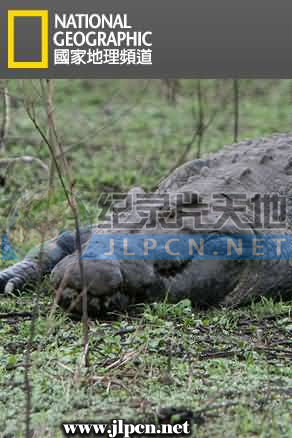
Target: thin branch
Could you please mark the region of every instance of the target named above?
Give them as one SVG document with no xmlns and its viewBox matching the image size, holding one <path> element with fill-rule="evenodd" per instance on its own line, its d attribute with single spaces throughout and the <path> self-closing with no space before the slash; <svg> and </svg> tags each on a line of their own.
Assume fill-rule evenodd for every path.
<svg viewBox="0 0 292 438">
<path fill-rule="evenodd" d="M 201 80 L 197 80 L 197 96 L 199 115 L 197 125 L 198 140 L 197 145 L 197 158 L 201 158 L 201 147 L 205 130 L 204 119 L 204 110 L 203 95 L 202 91 Z"/>
<path fill-rule="evenodd" d="M 238 140 L 239 130 L 239 81 L 240 80 L 236 79 L 234 80 L 233 81 L 233 94 L 234 100 L 233 98 L 234 110 L 234 133 L 233 137 L 235 144 Z"/>
<path fill-rule="evenodd" d="M 19 162 L 23 163 L 24 164 L 31 164 L 35 163 L 39 165 L 45 172 L 49 171 L 48 167 L 43 161 L 36 157 L 28 156 L 23 156 L 19 157 L 16 157 L 4 159 L 0 159 L 0 168 L 6 167 L 8 168 L 13 165 Z"/>
<path fill-rule="evenodd" d="M 53 91 L 51 83 L 52 84 L 51 80 L 46 81 L 45 79 L 40 79 L 40 83 L 41 87 L 44 106 L 46 111 L 48 127 L 48 138 L 55 155 L 57 152 L 57 148 L 54 133 L 53 135 L 52 124 L 53 111 L 52 96 Z M 50 195 L 54 181 L 55 167 L 54 160 L 51 154 L 51 159 L 49 169 L 49 195 Z"/>
<path fill-rule="evenodd" d="M 4 152 L 6 147 L 6 141 L 8 133 L 10 121 L 10 99 L 8 91 L 8 88 L 5 84 L 4 86 L 1 90 L 1 92 L 3 100 L 3 115 L 2 122 L 0 130 L 0 151 Z"/>
<path fill-rule="evenodd" d="M 82 358 L 85 366 L 89 366 L 88 351 L 89 353 L 89 334 L 87 304 L 87 291 L 85 286 L 83 264 L 81 258 L 82 253 L 79 220 L 76 202 L 73 194 L 68 192 L 65 181 L 62 174 L 62 170 L 57 157 L 55 146 L 56 146 L 55 125 L 52 111 L 48 111 L 49 117 L 48 121 L 51 134 L 49 139 L 48 137 L 40 126 L 37 120 L 34 103 L 28 101 L 24 101 L 26 111 L 35 128 L 48 148 L 66 198 L 73 215 L 75 223 L 76 235 L 76 244 L 78 255 L 82 288 L 83 319 L 84 335 L 84 346 Z M 26 404 L 25 426 L 26 432 L 26 438 L 31 438 L 31 428 L 30 430 L 31 420 L 32 388 L 30 378 L 31 356 L 31 352 L 35 335 L 35 325 L 38 307 L 39 291 L 40 288 L 37 288 L 36 304 L 34 307 L 33 315 L 28 343 L 25 358 L 25 382 Z M 42 243 L 40 253 L 40 263 L 42 265 L 43 245 Z M 64 153 L 62 153 L 63 160 L 65 161 Z M 50 103 L 50 108 L 52 108 L 52 100 Z M 70 183 L 69 172 L 67 176 Z M 68 166 L 63 167 L 68 171 Z M 53 145 L 52 143 L 52 139 L 54 136 Z M 59 151 L 63 152 L 61 147 Z M 52 94 L 49 98 L 52 99 Z"/>
<path fill-rule="evenodd" d="M 183 151 L 179 158 L 168 172 L 169 174 L 172 172 L 186 161 L 187 156 L 191 149 L 199 134 L 199 126 L 198 124 L 192 135 L 190 139 L 187 143 L 185 143 Z M 210 116 L 208 120 L 203 123 L 205 124 L 201 128 L 205 134 L 206 131 L 214 121 L 218 114 L 228 101 L 230 96 L 229 94 L 226 94 L 223 98 L 221 103 L 214 109 Z M 164 179 L 164 177 L 160 180 Z"/>
<path fill-rule="evenodd" d="M 52 145 L 38 122 L 36 117 L 33 105 L 27 105 L 26 108 L 27 113 L 34 126 L 47 146 L 51 154 L 61 185 L 74 218 L 76 237 L 76 244 L 80 273 L 80 277 L 82 288 L 81 296 L 82 298 L 82 311 L 83 331 L 84 339 L 83 343 L 84 349 L 84 365 L 89 367 L 89 356 L 88 351 L 89 334 L 88 317 L 87 294 L 87 289 L 85 285 L 84 271 L 82 259 L 82 250 L 79 218 L 77 206 L 75 198 L 72 192 L 67 189 L 65 180 L 64 180 L 61 167 L 53 146 Z M 63 167 L 66 169 L 70 187 L 72 191 L 73 184 L 69 174 L 69 168 L 67 164 Z M 51 114 L 50 123 L 53 125 L 52 129 L 56 132 L 53 114 Z M 66 159 L 63 152 L 61 148 L 62 157 L 65 162 Z"/>
<path fill-rule="evenodd" d="M 26 398 L 25 413 L 25 438 L 32 438 L 31 423 L 32 398 L 32 387 L 30 378 L 31 358 L 31 351 L 33 346 L 33 342 L 35 335 L 35 330 L 36 322 L 38 307 L 38 295 L 37 293 L 36 301 L 34 306 L 31 320 L 30 331 L 29 337 L 25 353 L 24 381 Z"/>
<path fill-rule="evenodd" d="M 177 101 L 177 93 L 180 87 L 180 83 L 178 79 L 163 79 L 162 82 L 166 87 L 166 95 L 168 102 L 172 104 L 173 105 L 175 105 Z"/>
</svg>

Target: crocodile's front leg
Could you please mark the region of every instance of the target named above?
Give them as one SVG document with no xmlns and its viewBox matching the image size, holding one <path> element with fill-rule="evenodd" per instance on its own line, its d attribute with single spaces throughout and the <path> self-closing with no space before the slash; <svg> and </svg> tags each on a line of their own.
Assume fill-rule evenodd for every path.
<svg viewBox="0 0 292 438">
<path fill-rule="evenodd" d="M 21 290 L 27 283 L 34 283 L 44 275 L 50 273 L 55 266 L 67 256 L 75 252 L 77 247 L 75 232 L 64 232 L 54 239 L 49 241 L 30 251 L 27 255 L 24 260 L 5 270 L 0 273 L 0 293 L 6 292 L 7 293 L 11 292 L 16 289 Z M 89 240 L 92 233 L 92 228 L 85 228 L 80 230 L 80 235 L 81 245 L 84 245 Z M 143 192 L 143 190 L 139 188 L 135 188 L 128 193 Z M 99 232 L 94 226 L 95 232 Z"/>
<path fill-rule="evenodd" d="M 28 253 L 24 260 L 1 272 L 0 275 L 0 293 L 9 293 L 15 290 L 22 290 L 26 284 L 31 284 L 36 282 L 44 275 L 51 272 L 55 265 L 68 255 L 72 253 L 76 250 L 76 244 L 75 233 L 69 232 L 64 232 L 57 237 L 35 248 Z M 82 244 L 90 238 L 91 231 L 87 229 L 85 230 L 81 230 L 81 242 Z"/>
</svg>

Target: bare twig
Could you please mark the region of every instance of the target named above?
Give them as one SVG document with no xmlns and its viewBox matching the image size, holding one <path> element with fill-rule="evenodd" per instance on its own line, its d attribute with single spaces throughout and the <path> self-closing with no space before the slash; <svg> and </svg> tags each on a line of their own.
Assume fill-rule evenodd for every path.
<svg viewBox="0 0 292 438">
<path fill-rule="evenodd" d="M 81 258 L 81 241 L 78 211 L 74 195 L 67 190 L 67 184 L 62 172 L 62 168 L 57 157 L 57 139 L 52 107 L 53 109 L 52 98 L 52 89 L 49 87 L 47 91 L 49 96 L 47 102 L 48 107 L 47 110 L 49 129 L 50 135 L 48 136 L 40 126 L 37 119 L 34 102 L 24 100 L 25 108 L 27 113 L 35 128 L 48 148 L 61 185 L 74 218 L 76 233 L 76 245 L 79 257 L 78 257 L 80 269 L 80 273 L 82 288 L 83 303 L 84 339 L 84 345 L 83 360 L 85 365 L 88 366 L 88 326 L 87 303 L 87 292 L 84 284 L 84 279 L 83 266 Z M 25 364 L 26 362 L 25 373 L 26 412 L 25 418 L 26 438 L 31 438 L 31 432 L 30 428 L 31 418 L 31 409 L 32 389 L 30 381 L 31 351 L 35 334 L 35 327 L 37 303 L 34 308 L 33 317 L 31 323 L 31 328 L 26 353 Z M 71 189 L 72 185 L 67 165 L 62 167 L 68 171 L 67 176 Z M 42 259 L 43 249 L 41 246 L 40 255 L 40 264 L 42 264 Z M 58 150 L 62 152 L 63 164 L 65 161 L 65 157 L 60 146 Z M 38 291 L 36 299 L 38 304 L 39 293 Z M 49 201 L 48 206 L 49 209 Z"/>
<path fill-rule="evenodd" d="M 114 362 L 107 366 L 106 365 L 105 371 L 107 371 L 118 368 L 124 365 L 130 361 L 131 360 L 132 360 L 139 355 L 139 351 L 132 351 L 125 353 L 123 356 Z"/>
<path fill-rule="evenodd" d="M 32 436 L 31 427 L 30 429 L 31 421 L 32 399 L 32 387 L 30 378 L 31 358 L 31 352 L 35 335 L 35 328 L 38 308 L 37 301 L 34 306 L 33 313 L 31 321 L 29 339 L 26 347 L 25 356 L 24 379 L 26 399 L 25 412 L 25 438 L 31 438 Z"/>
<path fill-rule="evenodd" d="M 197 125 L 198 140 L 197 147 L 197 158 L 201 158 L 201 147 L 205 130 L 204 117 L 204 106 L 202 88 L 201 84 L 201 80 L 197 80 L 197 93 L 198 109 L 199 113 Z"/>
<path fill-rule="evenodd" d="M 166 89 L 166 96 L 168 101 L 173 105 L 175 105 L 177 100 L 177 93 L 180 87 L 180 83 L 178 79 L 163 79 L 162 81 L 164 85 L 165 83 Z"/>
<path fill-rule="evenodd" d="M 1 91 L 2 96 L 3 100 L 3 113 L 2 122 L 0 130 L 0 151 L 4 152 L 6 147 L 5 143 L 6 141 L 9 128 L 10 118 L 10 99 L 7 85 L 4 85 Z"/>
<path fill-rule="evenodd" d="M 235 143 L 238 141 L 239 127 L 239 81 L 238 79 L 234 79 L 233 82 L 233 90 L 234 100 L 233 98 L 234 104 L 234 134 L 233 138 Z"/>
<path fill-rule="evenodd" d="M 53 95 L 52 81 L 43 79 L 40 79 L 40 82 L 42 93 L 44 104 L 46 110 L 48 126 L 48 138 L 51 145 L 52 150 L 55 155 L 57 154 L 57 147 L 54 132 L 52 128 L 53 122 L 53 112 L 52 93 Z M 55 167 L 54 159 L 51 155 L 51 159 L 49 169 L 49 195 L 51 192 L 54 181 Z"/>
<path fill-rule="evenodd" d="M 80 273 L 80 277 L 82 288 L 81 296 L 82 298 L 82 310 L 83 332 L 84 339 L 83 340 L 84 354 L 83 352 L 84 364 L 85 366 L 89 366 L 89 351 L 88 347 L 89 339 L 88 313 L 87 298 L 87 289 L 85 285 L 83 262 L 82 261 L 82 250 L 79 218 L 77 206 L 74 194 L 72 193 L 73 183 L 69 172 L 69 168 L 66 162 L 66 158 L 61 147 L 60 142 L 58 145 L 63 159 L 64 167 L 68 181 L 70 192 L 67 188 L 67 184 L 63 176 L 62 170 L 54 147 L 51 143 L 49 139 L 40 126 L 37 120 L 33 105 L 27 105 L 26 108 L 27 113 L 34 126 L 47 146 L 51 154 L 52 159 L 54 163 L 56 171 L 69 206 L 73 215 L 75 224 L 76 240 L 76 244 Z M 57 141 L 56 131 L 53 112 L 50 112 L 50 120 L 51 128 L 54 134 L 55 141 Z"/>
<path fill-rule="evenodd" d="M 202 117 L 204 121 L 204 125 L 202 127 L 198 124 L 192 135 L 190 139 L 184 146 L 183 151 L 176 162 L 168 172 L 169 173 L 173 172 L 176 168 L 183 164 L 186 160 L 187 156 L 191 149 L 199 134 L 199 128 L 205 133 L 216 118 L 222 107 L 224 107 L 228 101 L 230 96 L 229 94 L 226 94 L 218 105 L 212 112 L 209 117 L 208 120 L 204 120 L 204 116 Z M 164 177 L 160 180 L 164 179 Z M 201 154 L 201 149 L 200 152 Z"/>
<path fill-rule="evenodd" d="M 0 159 L 0 168 L 6 167 L 8 168 L 13 165 L 19 162 L 23 163 L 24 164 L 30 164 L 35 163 L 39 165 L 45 172 L 49 171 L 48 167 L 43 161 L 36 157 L 30 156 L 23 156 L 19 157 L 16 157 L 4 159 Z"/>
</svg>

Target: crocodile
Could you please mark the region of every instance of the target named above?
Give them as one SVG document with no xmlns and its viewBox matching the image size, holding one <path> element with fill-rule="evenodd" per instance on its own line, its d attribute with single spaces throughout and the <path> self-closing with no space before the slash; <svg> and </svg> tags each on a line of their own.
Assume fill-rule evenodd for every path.
<svg viewBox="0 0 292 438">
<path fill-rule="evenodd" d="M 126 201 L 132 198 L 132 202 L 121 202 L 114 206 L 111 213 L 101 222 L 89 228 L 80 229 L 80 240 L 76 238 L 76 233 L 67 231 L 38 248 L 34 249 L 20 262 L 0 273 L 0 292 L 5 293 L 23 289 L 29 283 L 37 282 L 45 275 L 49 274 L 59 304 L 73 314 L 80 315 L 82 311 L 82 291 L 86 290 L 88 312 L 93 318 L 110 311 L 123 311 L 133 304 L 166 300 L 172 304 L 188 298 L 193 306 L 203 308 L 211 306 L 237 306 L 248 303 L 261 297 L 280 297 L 284 299 L 292 299 L 292 264 L 289 258 L 272 260 L 220 259 L 201 260 L 197 258 L 151 259 L 83 259 L 80 264 L 80 249 L 77 242 L 82 245 L 82 253 L 88 249 L 93 233 L 96 239 L 105 234 L 149 234 L 164 235 L 179 235 L 204 233 L 211 237 L 242 234 L 256 236 L 262 233 L 291 235 L 292 215 L 292 134 L 275 134 L 260 139 L 243 141 L 237 144 L 225 146 L 219 151 L 203 158 L 190 161 L 175 169 L 169 176 L 162 180 L 154 193 L 148 194 L 138 187 L 132 189 L 126 196 Z M 156 197 L 169 200 L 158 207 L 160 218 L 164 218 L 164 224 L 176 217 L 173 227 L 165 227 L 158 219 L 150 228 L 146 221 L 142 226 L 136 216 L 141 217 L 138 207 L 145 213 L 143 203 L 137 204 L 144 195 L 155 203 Z M 285 200 L 285 215 L 275 224 L 269 224 L 269 217 L 279 216 L 279 203 L 272 202 L 260 221 L 261 227 L 254 220 L 254 207 L 256 198 L 275 195 Z M 222 200 L 228 200 L 228 219 L 218 227 L 218 217 Z M 199 228 L 195 219 L 204 208 L 204 204 L 208 206 Z M 111 225 L 113 215 L 119 211 L 120 223 L 113 229 Z M 247 208 L 238 208 L 238 200 L 246 204 Z"/>
</svg>

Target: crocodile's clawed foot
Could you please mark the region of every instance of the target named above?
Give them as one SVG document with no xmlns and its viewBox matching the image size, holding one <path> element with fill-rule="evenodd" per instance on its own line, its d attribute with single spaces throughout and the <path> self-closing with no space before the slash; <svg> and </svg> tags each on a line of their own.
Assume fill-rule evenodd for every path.
<svg viewBox="0 0 292 438">
<path fill-rule="evenodd" d="M 122 293 L 123 283 L 123 278 L 118 261 L 94 261 L 82 260 L 83 275 L 84 281 L 82 282 L 80 271 L 81 266 L 77 254 L 69 255 L 57 265 L 52 272 L 51 277 L 52 282 L 56 290 L 56 299 L 59 304 L 72 314 L 82 315 L 82 293 L 87 294 L 87 305 L 89 314 L 95 316 L 105 313 L 109 310 L 123 310 L 128 304 L 128 298 Z"/>
<path fill-rule="evenodd" d="M 13 266 L 4 270 L 5 271 L 0 272 L 0 293 L 9 294 L 13 293 L 13 292 L 22 290 L 28 283 L 32 283 L 37 281 L 40 277 L 40 270 L 37 264 L 34 260 L 28 258 Z"/>
<path fill-rule="evenodd" d="M 93 317 L 102 316 L 109 312 L 114 312 L 125 311 L 129 305 L 144 302 L 149 298 L 153 301 L 165 292 L 164 285 L 155 271 L 153 263 L 143 261 L 95 260 L 82 260 L 82 264 L 84 275 L 84 280 L 82 285 L 80 270 L 80 263 L 77 253 L 68 256 L 58 263 L 51 274 L 51 280 L 56 290 L 56 299 L 58 303 L 70 313 L 76 315 L 82 315 L 82 291 L 86 291 L 87 299 L 88 314 Z"/>
</svg>

